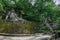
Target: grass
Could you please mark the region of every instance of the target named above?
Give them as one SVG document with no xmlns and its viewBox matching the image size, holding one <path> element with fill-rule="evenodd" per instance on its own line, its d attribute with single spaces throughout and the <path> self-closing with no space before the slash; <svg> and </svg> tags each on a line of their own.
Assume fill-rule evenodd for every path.
<svg viewBox="0 0 60 40">
<path fill-rule="evenodd" d="M 49 30 L 50 29 L 46 28 L 41 29 L 41 26 L 38 25 L 40 25 L 39 22 L 30 21 L 26 21 L 24 24 L 20 22 L 15 22 L 5 21 L 1 20 L 0 23 L 0 33 L 13 33 L 24 34 L 28 34 L 35 33 L 48 32 Z"/>
<path fill-rule="evenodd" d="M 10 22 L 4 21 L 0 21 L 0 33 L 34 33 L 35 29 L 35 27 L 36 27 L 40 24 L 37 22 L 32 22 L 34 21 L 30 22 L 32 21 L 27 21 L 23 24 L 19 22 Z"/>
</svg>

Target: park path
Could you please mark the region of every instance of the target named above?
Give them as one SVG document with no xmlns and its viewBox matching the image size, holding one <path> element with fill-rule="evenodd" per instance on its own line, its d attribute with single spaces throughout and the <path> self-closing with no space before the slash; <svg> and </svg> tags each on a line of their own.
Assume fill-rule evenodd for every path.
<svg viewBox="0 0 60 40">
<path fill-rule="evenodd" d="M 19 37 L 17 36 L 18 37 L 14 36 L 0 36 L 0 40 L 46 40 L 51 36 L 45 35 L 47 36 L 29 36 Z"/>
</svg>

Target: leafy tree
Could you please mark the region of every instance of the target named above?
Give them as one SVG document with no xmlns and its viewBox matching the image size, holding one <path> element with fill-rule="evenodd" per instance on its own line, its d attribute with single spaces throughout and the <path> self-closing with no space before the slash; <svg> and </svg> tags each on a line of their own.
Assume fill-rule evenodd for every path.
<svg viewBox="0 0 60 40">
<path fill-rule="evenodd" d="M 3 0 L 5 1 L 1 0 L 0 3 L 0 12 L 2 12 L 7 13 L 7 12 L 9 9 L 14 8 L 19 16 L 22 15 L 23 18 L 31 21 L 37 21 L 41 23 L 39 25 L 41 25 L 39 26 L 35 28 L 38 28 L 36 29 L 41 28 L 39 27 L 41 26 L 42 27 L 49 27 L 51 30 L 51 32 L 53 27 L 55 30 L 56 28 L 54 27 L 58 27 L 58 25 L 60 23 L 58 23 L 60 19 L 59 13 L 60 15 L 60 9 L 56 7 L 54 3 L 50 0 L 35 0 L 35 4 L 33 5 L 28 1 L 30 0 L 17 0 L 19 1 L 15 0 L 11 1 L 13 0 Z M 11 5 L 11 3 L 12 3 L 12 4 Z M 51 28 L 51 27 L 52 27 L 52 28 Z M 40 30 L 40 29 L 39 29 L 39 30 Z"/>
</svg>

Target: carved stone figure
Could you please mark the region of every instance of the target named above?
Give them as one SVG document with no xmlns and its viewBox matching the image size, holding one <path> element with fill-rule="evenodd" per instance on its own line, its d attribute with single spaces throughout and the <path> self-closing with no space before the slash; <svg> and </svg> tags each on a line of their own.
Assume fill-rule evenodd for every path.
<svg viewBox="0 0 60 40">
<path fill-rule="evenodd" d="M 6 16 L 5 20 L 12 21 L 20 21 L 21 23 L 25 23 L 26 20 L 21 17 L 19 18 L 14 9 L 11 9 L 11 12 L 10 10 Z"/>
</svg>

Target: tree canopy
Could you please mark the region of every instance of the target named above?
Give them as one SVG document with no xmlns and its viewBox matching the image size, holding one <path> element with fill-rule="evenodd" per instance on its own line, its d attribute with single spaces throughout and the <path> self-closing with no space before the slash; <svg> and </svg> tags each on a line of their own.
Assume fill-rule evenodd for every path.
<svg viewBox="0 0 60 40">
<path fill-rule="evenodd" d="M 19 11 L 17 11 L 18 13 L 16 14 L 21 15 L 22 15 L 23 18 L 31 21 L 39 21 L 40 23 L 40 26 L 42 26 L 41 24 L 43 24 L 43 26 L 50 26 L 53 27 L 55 24 L 56 22 L 56 27 L 58 23 L 60 23 L 59 19 L 60 21 L 60 15 L 59 17 L 60 13 L 60 8 L 58 8 L 54 5 L 56 4 L 54 3 L 50 0 L 35 0 L 35 2 L 33 6 L 31 2 L 32 0 L 31 1 L 27 0 L 1 0 L 0 3 L 0 12 L 7 13 L 8 10 L 12 8 L 14 8 L 14 9 Z M 47 22 L 49 25 L 46 25 Z"/>
</svg>

